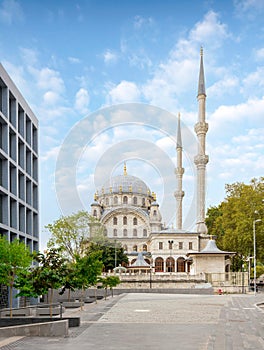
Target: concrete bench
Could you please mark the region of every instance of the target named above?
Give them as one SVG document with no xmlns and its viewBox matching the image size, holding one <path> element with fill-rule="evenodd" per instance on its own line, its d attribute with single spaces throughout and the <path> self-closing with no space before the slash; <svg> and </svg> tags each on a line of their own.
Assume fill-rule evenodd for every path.
<svg viewBox="0 0 264 350">
<path fill-rule="evenodd" d="M 20 309 L 13 309 L 12 312 L 12 316 L 30 316 L 31 314 L 31 309 L 29 308 L 24 308 Z M 10 317 L 10 310 L 4 310 L 2 311 L 1 312 L 1 317 Z"/>
<path fill-rule="evenodd" d="M 50 308 L 42 307 L 36 309 L 36 316 L 45 316 L 50 315 Z M 60 310 L 61 308 L 59 307 L 53 307 L 52 310 L 52 315 L 60 315 Z M 65 308 L 63 307 L 62 306 L 62 312 L 65 312 Z"/>
</svg>

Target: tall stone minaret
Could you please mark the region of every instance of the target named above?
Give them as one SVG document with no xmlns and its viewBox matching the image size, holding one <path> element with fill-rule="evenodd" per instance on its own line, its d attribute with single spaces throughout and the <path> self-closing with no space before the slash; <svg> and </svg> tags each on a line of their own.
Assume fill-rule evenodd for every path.
<svg viewBox="0 0 264 350">
<path fill-rule="evenodd" d="M 174 195 L 176 199 L 176 229 L 182 230 L 182 203 L 184 195 L 184 191 L 182 189 L 182 180 L 184 172 L 184 168 L 182 166 L 182 142 L 181 133 L 180 116 L 180 112 L 178 115 L 178 120 L 177 141 L 176 149 L 177 153 L 177 167 L 175 168 L 175 172 L 177 179 L 177 189 L 174 193 Z"/>
<path fill-rule="evenodd" d="M 200 67 L 198 89 L 198 94 L 197 98 L 198 102 L 198 121 L 195 126 L 195 131 L 197 136 L 198 142 L 198 153 L 195 157 L 194 160 L 197 170 L 197 190 L 197 209 L 196 216 L 197 232 L 207 234 L 207 228 L 205 224 L 205 187 L 206 169 L 206 165 L 209 159 L 208 155 L 205 154 L 206 150 L 206 134 L 208 130 L 208 124 L 205 120 L 206 112 L 206 104 L 205 81 L 204 77 L 203 56 L 203 50 L 201 47 L 200 58 Z"/>
</svg>

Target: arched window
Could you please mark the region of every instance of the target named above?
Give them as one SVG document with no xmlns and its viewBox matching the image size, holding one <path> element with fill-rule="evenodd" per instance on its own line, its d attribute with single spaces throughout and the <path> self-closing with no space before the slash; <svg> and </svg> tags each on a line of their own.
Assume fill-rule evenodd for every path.
<svg viewBox="0 0 264 350">
<path fill-rule="evenodd" d="M 127 225 L 127 217 L 125 215 L 123 218 L 123 225 Z"/>
<path fill-rule="evenodd" d="M 127 235 L 127 229 L 123 229 L 123 236 L 126 237 Z"/>
<path fill-rule="evenodd" d="M 147 229 L 143 229 L 143 236 L 146 237 L 147 235 Z"/>
<path fill-rule="evenodd" d="M 114 198 L 114 204 L 118 204 L 118 197 L 116 195 Z"/>
<path fill-rule="evenodd" d="M 93 212 L 93 216 L 95 216 L 96 218 L 97 214 L 97 210 L 94 210 Z"/>
<path fill-rule="evenodd" d="M 128 204 L 128 198 L 129 197 L 125 196 L 123 198 L 123 204 Z"/>
<path fill-rule="evenodd" d="M 133 229 L 133 236 L 136 237 L 137 235 L 137 229 Z"/>
<path fill-rule="evenodd" d="M 177 259 L 177 272 L 185 272 L 185 259 L 182 257 L 181 257 Z"/>
<path fill-rule="evenodd" d="M 117 225 L 117 217 L 114 217 L 113 220 L 113 225 Z"/>
<path fill-rule="evenodd" d="M 109 205 L 109 198 L 107 196 L 106 201 L 106 205 Z"/>
<path fill-rule="evenodd" d="M 143 246 L 143 251 L 147 251 L 147 245 L 145 243 Z"/>
<path fill-rule="evenodd" d="M 154 210 L 153 212 L 153 216 L 157 216 L 157 210 Z"/>
<path fill-rule="evenodd" d="M 137 218 L 135 216 L 133 219 L 133 225 L 137 225 Z"/>
<path fill-rule="evenodd" d="M 113 232 L 113 236 L 117 236 L 117 229 L 114 229 Z"/>
<path fill-rule="evenodd" d="M 170 257 L 169 256 L 166 260 L 166 271 L 169 272 L 175 272 L 175 262 L 174 258 Z"/>
<path fill-rule="evenodd" d="M 137 253 L 137 245 L 134 245 L 133 247 L 133 251 L 136 251 Z M 136 259 L 135 260 L 136 262 Z"/>
<path fill-rule="evenodd" d="M 163 272 L 164 270 L 164 262 L 163 258 L 159 257 L 155 259 L 155 272 Z"/>
<path fill-rule="evenodd" d="M 136 205 L 137 205 L 137 197 L 133 197 L 133 204 Z"/>
</svg>

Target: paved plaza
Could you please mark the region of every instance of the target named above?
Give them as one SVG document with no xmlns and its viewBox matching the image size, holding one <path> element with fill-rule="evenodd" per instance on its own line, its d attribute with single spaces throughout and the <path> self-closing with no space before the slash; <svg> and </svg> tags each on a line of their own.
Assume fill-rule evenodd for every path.
<svg viewBox="0 0 264 350">
<path fill-rule="evenodd" d="M 264 309 L 255 305 L 264 301 L 264 294 L 252 295 L 199 295 L 165 294 L 127 294 L 108 298 L 107 300 L 101 300 L 96 304 L 87 304 L 83 311 L 75 310 L 67 311 L 66 315 L 81 316 L 81 327 L 71 328 L 67 338 L 20 337 L 9 339 L 0 339 L 0 350 L 48 350 L 67 349 L 86 350 L 90 349 L 103 350 L 107 349 L 124 350 L 136 349 L 167 350 L 240 350 L 246 349 L 264 350 Z"/>
</svg>

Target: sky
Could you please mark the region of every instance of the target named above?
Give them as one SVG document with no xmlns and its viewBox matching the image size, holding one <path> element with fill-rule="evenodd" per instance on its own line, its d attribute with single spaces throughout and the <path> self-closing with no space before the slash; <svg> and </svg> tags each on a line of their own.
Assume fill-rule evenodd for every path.
<svg viewBox="0 0 264 350">
<path fill-rule="evenodd" d="M 84 209 L 89 211 L 95 191 L 103 186 L 111 176 L 122 174 L 125 161 L 129 175 L 140 177 L 156 193 L 164 221 L 168 225 L 174 225 L 176 179 L 173 171 L 177 161 L 175 148 L 178 112 L 181 119 L 185 174 L 183 178 L 184 202 L 183 212 L 185 229 L 191 229 L 195 221 L 195 169 L 192 158 L 197 154 L 197 142 L 194 127 L 198 117 L 197 92 L 201 46 L 203 51 L 207 100 L 206 105 L 206 119 L 209 125 L 207 136 L 206 152 L 209 156 L 206 183 L 206 208 L 219 205 L 225 198 L 225 185 L 240 182 L 248 184 L 250 180 L 264 175 L 264 0 L 205 1 L 145 0 L 120 0 L 38 1 L 0 0 L 0 61 L 24 97 L 39 120 L 40 237 L 42 249 L 50 236 L 45 226 L 62 216 Z"/>
</svg>

